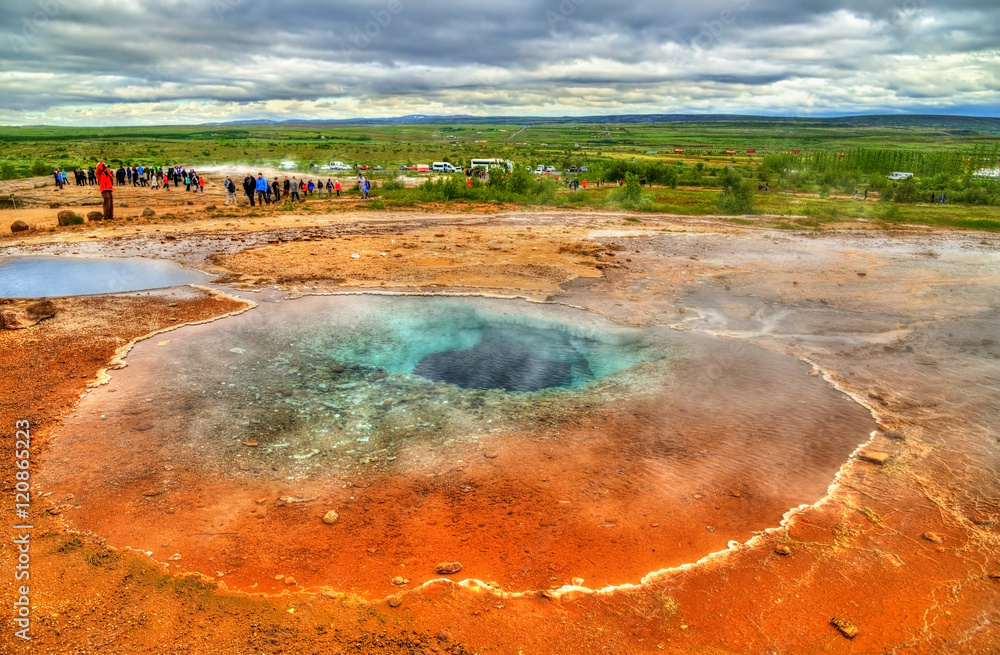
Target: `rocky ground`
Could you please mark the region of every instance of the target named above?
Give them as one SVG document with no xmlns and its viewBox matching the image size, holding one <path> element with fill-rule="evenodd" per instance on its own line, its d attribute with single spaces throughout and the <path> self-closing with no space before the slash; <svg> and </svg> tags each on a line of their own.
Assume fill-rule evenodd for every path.
<svg viewBox="0 0 1000 655">
<path fill-rule="evenodd" d="M 73 530 L 72 500 L 36 496 L 31 568 L 32 644 L 21 642 L 8 622 L 0 636 L 4 652 L 67 653 L 564 653 L 994 653 L 1000 640 L 1000 553 L 998 465 L 1000 386 L 1000 246 L 994 236 L 911 230 L 889 235 L 863 230 L 816 234 L 735 228 L 707 219 L 562 212 L 364 212 L 331 202 L 297 214 L 203 209 L 219 197 L 173 201 L 154 202 L 148 190 L 123 190 L 121 220 L 49 231 L 57 211 L 46 206 L 0 211 L 0 225 L 22 219 L 39 229 L 0 240 L 0 254 L 42 253 L 166 258 L 220 274 L 229 292 L 253 300 L 258 287 L 276 287 L 295 294 L 368 289 L 440 293 L 457 291 L 526 297 L 585 308 L 627 325 L 670 326 L 757 345 L 804 360 L 871 411 L 880 426 L 875 438 L 845 464 L 824 500 L 774 522 L 774 529 L 696 564 L 654 573 L 602 591 L 494 588 L 457 576 L 379 599 L 326 588 L 268 596 L 233 594 L 205 577 L 168 575 L 163 565 L 136 553 L 109 548 L 100 533 Z M 15 421 L 31 421 L 33 466 L 43 468 L 60 427 L 86 388 L 131 340 L 150 333 L 243 310 L 243 301 L 189 288 L 118 296 L 55 300 L 58 314 L 27 329 L 0 331 L 1 422 L 12 436 Z M 4 516 L 13 509 L 13 459 L 2 460 Z M 9 574 L 3 581 L 4 603 L 13 606 L 17 586 Z M 5 537 L 0 557 L 10 573 L 16 553 Z M 150 219 L 139 216 L 146 205 L 158 213 Z M 25 190 L 46 197 L 51 188 Z"/>
</svg>

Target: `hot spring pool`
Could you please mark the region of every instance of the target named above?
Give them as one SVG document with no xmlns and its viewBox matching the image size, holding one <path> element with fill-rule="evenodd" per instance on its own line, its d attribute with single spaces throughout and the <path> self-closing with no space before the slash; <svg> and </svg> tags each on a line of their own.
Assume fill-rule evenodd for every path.
<svg viewBox="0 0 1000 655">
<path fill-rule="evenodd" d="M 38 298 L 105 294 L 154 289 L 211 281 L 214 276 L 184 268 L 173 262 L 140 258 L 95 258 L 40 256 L 0 257 L 0 297 L 15 298 Z"/>
<path fill-rule="evenodd" d="M 394 577 L 429 580 L 438 562 L 461 561 L 464 576 L 500 581 L 508 590 L 545 588 L 553 576 L 580 577 L 597 586 L 635 580 L 657 568 L 689 562 L 779 522 L 787 509 L 822 497 L 838 469 L 875 426 L 867 411 L 811 373 L 810 366 L 785 355 L 696 333 L 624 327 L 587 312 L 565 307 L 488 299 L 357 295 L 266 301 L 242 315 L 157 336 L 137 346 L 109 384 L 88 394 L 57 434 L 41 482 L 56 498 L 73 497 L 72 525 L 98 533 L 114 545 L 138 548 L 179 569 L 223 575 L 230 588 L 279 591 L 279 573 L 307 584 L 378 594 L 392 593 Z"/>
</svg>

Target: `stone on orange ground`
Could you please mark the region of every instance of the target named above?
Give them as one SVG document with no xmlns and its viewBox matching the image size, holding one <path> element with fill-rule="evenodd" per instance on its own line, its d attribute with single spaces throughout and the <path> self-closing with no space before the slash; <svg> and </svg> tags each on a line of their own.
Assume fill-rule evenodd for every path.
<svg viewBox="0 0 1000 655">
<path fill-rule="evenodd" d="M 846 619 L 838 617 L 833 617 L 830 622 L 842 635 L 851 640 L 859 634 L 859 628 Z"/>
<path fill-rule="evenodd" d="M 331 510 L 324 515 L 322 519 L 323 523 L 328 525 L 332 525 L 338 521 L 339 517 L 338 512 Z"/>
<path fill-rule="evenodd" d="M 12 233 L 15 233 L 29 231 L 30 228 L 28 224 L 23 221 L 19 220 L 12 223 L 11 228 L 10 227 Z"/>
<path fill-rule="evenodd" d="M 882 451 L 870 450 L 864 450 L 859 455 L 859 459 L 871 463 L 878 465 L 884 465 L 891 459 L 891 455 Z"/>
<path fill-rule="evenodd" d="M 0 329 L 17 330 L 29 328 L 48 318 L 55 316 L 58 310 L 52 301 L 47 300 L 29 305 L 20 310 L 8 310 L 0 311 Z"/>
<path fill-rule="evenodd" d="M 402 599 L 398 596 L 394 595 L 387 598 L 387 603 L 391 608 L 396 608 L 402 605 Z"/>
<path fill-rule="evenodd" d="M 788 546 L 780 545 L 775 548 L 775 553 L 780 555 L 787 556 L 791 554 L 791 550 Z"/>
<path fill-rule="evenodd" d="M 442 575 L 449 575 L 457 573 L 462 570 L 463 566 L 460 562 L 451 562 L 449 563 L 440 563 L 435 568 L 435 573 Z"/>
<path fill-rule="evenodd" d="M 936 533 L 932 532 L 926 532 L 921 536 L 925 540 L 936 544 L 940 544 L 944 542 L 944 537 Z"/>
</svg>

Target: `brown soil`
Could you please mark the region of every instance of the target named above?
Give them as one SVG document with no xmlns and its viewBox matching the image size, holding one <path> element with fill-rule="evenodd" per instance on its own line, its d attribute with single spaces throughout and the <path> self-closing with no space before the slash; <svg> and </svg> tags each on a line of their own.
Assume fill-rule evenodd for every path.
<svg viewBox="0 0 1000 655">
<path fill-rule="evenodd" d="M 920 352 L 900 363 L 896 341 L 875 342 L 842 353 L 781 341 L 774 348 L 820 360 L 834 380 L 871 405 L 886 429 L 874 445 L 894 455 L 890 466 L 850 461 L 828 500 L 792 516 L 788 524 L 722 556 L 651 576 L 644 585 L 591 594 L 579 590 L 511 595 L 491 587 L 442 581 L 369 603 L 344 588 L 262 596 L 232 594 L 216 582 L 196 576 L 174 576 L 144 555 L 107 548 L 101 535 L 67 529 L 60 506 L 73 499 L 33 498 L 31 593 L 33 643 L 18 640 L 8 618 L 0 632 L 0 653 L 525 653 L 995 653 L 1000 642 L 1000 583 L 989 575 L 999 570 L 994 457 L 963 440 L 946 442 L 947 429 L 931 415 L 932 408 L 957 407 L 951 425 L 967 420 L 963 435 L 981 425 L 992 431 L 988 396 L 955 394 L 951 385 L 963 386 L 962 368 L 939 357 L 949 337 L 928 334 Z M 710 263 L 695 242 L 650 246 L 598 228 L 622 229 L 620 218 L 596 217 L 568 237 L 553 229 L 532 240 L 515 238 L 523 225 L 549 226 L 572 219 L 523 215 L 482 228 L 435 238 L 433 230 L 398 228 L 406 242 L 420 245 L 391 264 L 378 264 L 396 236 L 382 235 L 368 243 L 338 239 L 273 246 L 216 260 L 255 281 L 319 280 L 330 265 L 311 252 L 365 253 L 370 269 L 337 258 L 334 277 L 350 285 L 467 284 L 492 288 L 495 271 L 508 275 L 498 287 L 565 298 L 628 322 L 668 324 L 686 318 L 677 294 L 696 288 L 699 277 L 746 291 L 727 311 L 753 316 L 756 299 L 792 307 L 837 305 L 849 313 L 872 303 L 906 314 L 905 287 L 917 295 L 912 315 L 889 317 L 882 332 L 923 330 L 928 306 L 948 317 L 941 302 L 955 285 L 984 284 L 977 316 L 995 316 L 995 270 L 985 268 L 960 278 L 932 267 L 906 284 L 910 270 L 878 260 L 864 263 L 873 274 L 860 278 L 849 254 L 813 273 L 777 262 L 761 272 L 748 262 Z M 11 440 L 15 420 L 31 421 L 33 466 L 45 467 L 49 440 L 87 385 L 129 340 L 159 329 L 218 316 L 242 308 L 242 303 L 188 290 L 57 301 L 61 314 L 26 331 L 0 332 L 0 425 Z M 11 574 L 15 554 L 9 527 L 0 548 L 4 608 L 12 607 L 18 590 Z M 126 231 L 123 227 L 99 226 L 4 242 L 31 244 Z M 229 231 L 223 220 L 197 215 L 188 223 L 159 223 L 154 228 L 189 234 L 197 227 Z M 562 249 L 578 235 L 602 245 L 604 270 L 594 279 L 596 258 Z M 3 516 L 13 515 L 13 462 L 8 456 L 0 462 Z M 487 246 L 478 252 L 508 259 L 509 270 L 490 257 L 470 268 L 455 256 L 478 238 Z M 732 229 L 665 220 L 642 227 L 652 237 L 663 228 L 732 234 Z M 299 217 L 268 217 L 246 232 L 298 226 Z M 861 628 L 850 640 L 830 624 L 838 616 Z M 303 219 L 306 225 L 339 225 L 340 216 Z M 392 497 L 379 489 L 366 498 L 370 504 Z M 488 459 L 468 476 L 490 476 Z M 825 335 L 825 327 L 799 326 L 800 332 Z M 557 568 L 553 576 L 560 585 L 572 573 Z M 748 231 L 732 238 L 767 242 Z M 418 537 L 441 538 L 437 525 Z M 623 241 L 640 252 L 610 249 Z M 109 448 L 118 447 L 118 435 L 109 435 Z M 921 537 L 932 531 L 942 543 Z"/>
<path fill-rule="evenodd" d="M 365 287 L 388 283 L 394 287 L 472 287 L 488 290 L 514 290 L 543 296 L 559 291 L 560 285 L 578 277 L 599 277 L 602 266 L 597 258 L 604 253 L 598 245 L 577 240 L 566 229 L 544 228 L 460 227 L 445 233 L 430 228 L 366 237 L 349 236 L 256 249 L 216 258 L 214 262 L 233 273 L 222 281 L 252 286 L 313 283 L 313 288 L 327 288 L 331 278 L 338 286 Z"/>
</svg>

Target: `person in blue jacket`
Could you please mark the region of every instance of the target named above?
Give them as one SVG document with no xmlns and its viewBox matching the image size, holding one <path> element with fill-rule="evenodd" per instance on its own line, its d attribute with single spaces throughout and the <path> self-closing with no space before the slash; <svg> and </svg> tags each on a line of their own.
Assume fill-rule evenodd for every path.
<svg viewBox="0 0 1000 655">
<path fill-rule="evenodd" d="M 260 205 L 269 204 L 267 196 L 268 195 L 269 185 L 262 173 L 259 173 L 256 184 L 256 189 L 258 197 L 258 202 Z"/>
</svg>

